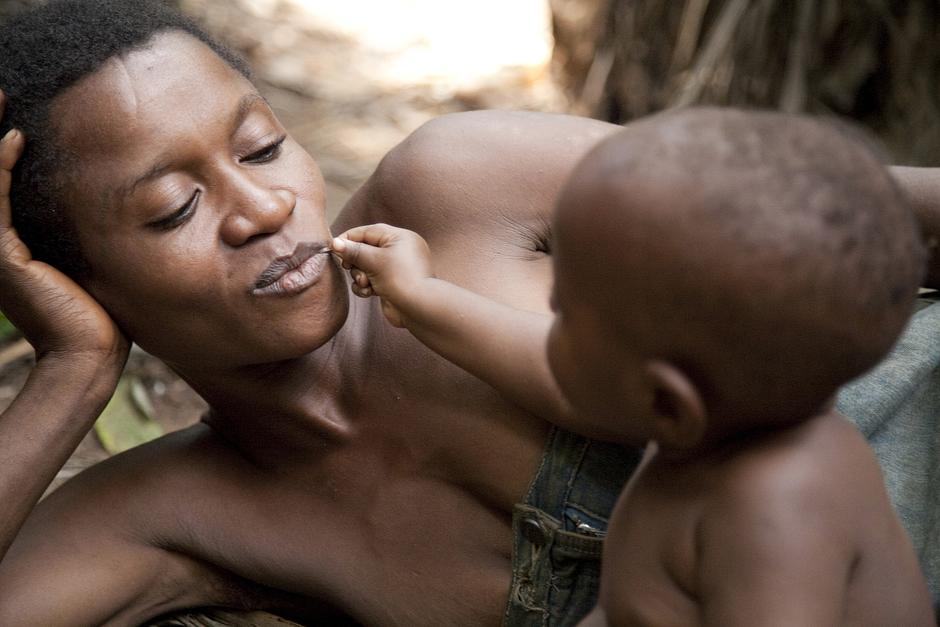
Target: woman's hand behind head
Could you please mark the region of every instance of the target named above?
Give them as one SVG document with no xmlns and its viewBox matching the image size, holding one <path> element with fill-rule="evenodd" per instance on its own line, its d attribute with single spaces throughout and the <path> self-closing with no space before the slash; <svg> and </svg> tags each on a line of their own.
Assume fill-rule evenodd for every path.
<svg viewBox="0 0 940 627">
<path fill-rule="evenodd" d="M 12 171 L 25 146 L 25 136 L 14 128 L 0 142 L 0 308 L 21 331 L 35 348 L 38 360 L 50 354 L 66 358 L 88 358 L 122 367 L 130 345 L 117 326 L 101 306 L 75 282 L 48 264 L 34 260 L 25 244 L 21 241 L 12 225 L 10 195 Z M 5 97 L 0 91 L 0 118 L 3 113 Z"/>
</svg>

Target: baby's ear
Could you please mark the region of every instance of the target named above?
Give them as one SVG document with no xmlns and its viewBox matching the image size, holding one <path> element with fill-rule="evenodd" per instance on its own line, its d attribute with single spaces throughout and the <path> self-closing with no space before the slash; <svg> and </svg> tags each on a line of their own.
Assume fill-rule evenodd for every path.
<svg viewBox="0 0 940 627">
<path fill-rule="evenodd" d="M 651 360 L 645 364 L 644 371 L 652 397 L 651 415 L 652 439 L 658 442 L 662 447 L 676 449 L 689 449 L 699 444 L 705 436 L 707 425 L 707 417 L 705 405 L 697 387 L 682 370 L 667 362 L 659 360 Z"/>
</svg>

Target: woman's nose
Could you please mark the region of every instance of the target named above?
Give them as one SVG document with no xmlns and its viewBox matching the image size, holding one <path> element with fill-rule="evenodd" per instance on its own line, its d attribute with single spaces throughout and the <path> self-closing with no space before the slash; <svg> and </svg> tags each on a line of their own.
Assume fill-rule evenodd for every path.
<svg viewBox="0 0 940 627">
<path fill-rule="evenodd" d="M 235 247 L 240 246 L 257 236 L 275 233 L 280 230 L 293 212 L 296 202 L 296 196 L 292 191 L 284 189 L 265 189 L 250 185 L 250 189 L 241 189 L 241 199 L 233 207 L 224 218 L 221 229 L 221 237 L 227 245 Z"/>
</svg>

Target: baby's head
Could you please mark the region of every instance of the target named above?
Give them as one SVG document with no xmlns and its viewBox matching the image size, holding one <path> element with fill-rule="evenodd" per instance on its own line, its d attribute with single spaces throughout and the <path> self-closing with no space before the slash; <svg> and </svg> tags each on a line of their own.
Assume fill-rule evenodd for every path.
<svg viewBox="0 0 940 627">
<path fill-rule="evenodd" d="M 864 143 L 850 133 L 810 119 L 774 113 L 711 109 L 688 109 L 656 116 L 632 125 L 602 143 L 581 162 L 561 193 L 553 223 L 556 319 L 549 341 L 549 358 L 558 381 L 585 421 L 585 430 L 600 437 L 636 443 L 651 438 L 673 449 L 688 449 L 743 432 L 794 423 L 824 411 L 839 386 L 872 367 L 889 350 L 910 315 L 926 254 L 914 217 L 890 175 Z"/>
</svg>

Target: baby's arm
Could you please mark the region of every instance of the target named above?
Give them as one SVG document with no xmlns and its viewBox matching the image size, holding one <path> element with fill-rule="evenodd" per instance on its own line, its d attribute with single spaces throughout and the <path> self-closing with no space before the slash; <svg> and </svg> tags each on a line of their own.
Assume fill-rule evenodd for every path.
<svg viewBox="0 0 940 627">
<path fill-rule="evenodd" d="M 427 243 L 414 232 L 382 224 L 352 228 L 333 240 L 332 248 L 351 272 L 354 292 L 360 297 L 379 296 L 383 312 L 392 325 L 408 329 L 420 341 L 445 358 L 490 384 L 515 403 L 537 415 L 562 426 L 567 426 L 570 409 L 560 392 L 548 367 L 545 351 L 546 339 L 552 320 L 550 316 L 516 309 L 496 302 L 434 276 Z"/>
</svg>

